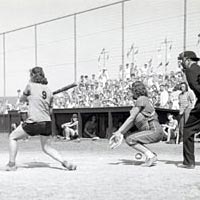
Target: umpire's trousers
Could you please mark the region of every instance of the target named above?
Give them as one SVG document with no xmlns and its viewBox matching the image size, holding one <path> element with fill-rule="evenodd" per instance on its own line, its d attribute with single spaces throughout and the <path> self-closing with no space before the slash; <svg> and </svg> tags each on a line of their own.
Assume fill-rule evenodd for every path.
<svg viewBox="0 0 200 200">
<path fill-rule="evenodd" d="M 196 133 L 200 131 L 200 103 L 197 103 L 190 113 L 189 117 L 184 127 L 183 132 L 183 158 L 184 156 L 183 164 L 188 165 L 195 165 L 194 145 L 194 137 Z"/>
</svg>

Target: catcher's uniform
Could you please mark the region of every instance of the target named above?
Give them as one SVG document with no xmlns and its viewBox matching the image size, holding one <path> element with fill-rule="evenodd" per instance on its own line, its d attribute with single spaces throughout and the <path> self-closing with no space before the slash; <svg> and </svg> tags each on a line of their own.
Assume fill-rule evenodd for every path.
<svg viewBox="0 0 200 200">
<path fill-rule="evenodd" d="M 157 142 L 163 139 L 163 130 L 161 126 L 158 121 L 157 115 L 153 106 L 148 97 L 144 96 L 141 96 L 136 100 L 135 107 L 139 107 L 141 111 L 139 113 L 135 119 L 133 123 L 137 128 L 139 130 L 136 132 L 134 132 L 127 135 L 126 133 L 124 136 L 128 145 L 133 145 L 137 143 L 143 144 L 147 144 Z"/>
</svg>

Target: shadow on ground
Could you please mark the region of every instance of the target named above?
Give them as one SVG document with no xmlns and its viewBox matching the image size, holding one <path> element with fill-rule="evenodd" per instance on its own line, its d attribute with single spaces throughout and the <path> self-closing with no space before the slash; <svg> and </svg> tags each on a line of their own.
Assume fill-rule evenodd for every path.
<svg viewBox="0 0 200 200">
<path fill-rule="evenodd" d="M 136 166 L 144 164 L 144 161 L 140 160 L 142 161 L 135 160 L 123 159 L 119 159 L 119 161 L 111 163 L 108 164 L 113 165 L 136 165 Z M 162 162 L 169 165 L 174 165 L 176 166 L 183 163 L 182 161 L 165 160 L 160 160 L 159 158 L 158 162 Z M 200 162 L 196 162 L 195 164 L 196 166 L 200 166 Z"/>
<path fill-rule="evenodd" d="M 182 164 L 183 162 L 184 161 L 180 161 L 166 160 L 159 160 L 160 162 L 164 162 L 166 164 L 176 165 L 177 167 L 178 164 Z M 196 162 L 195 164 L 196 166 L 200 166 L 200 162 Z"/>
<path fill-rule="evenodd" d="M 113 165 L 121 165 L 119 164 L 126 165 L 140 165 L 144 163 L 144 161 L 131 160 L 125 159 L 119 159 L 119 161 L 118 162 L 110 163 L 108 164 Z"/>
<path fill-rule="evenodd" d="M 17 167 L 20 168 L 48 168 L 60 170 L 67 170 L 65 168 L 59 167 L 55 167 L 51 166 L 47 163 L 41 162 L 30 162 L 26 163 L 22 164 L 24 165 Z"/>
</svg>

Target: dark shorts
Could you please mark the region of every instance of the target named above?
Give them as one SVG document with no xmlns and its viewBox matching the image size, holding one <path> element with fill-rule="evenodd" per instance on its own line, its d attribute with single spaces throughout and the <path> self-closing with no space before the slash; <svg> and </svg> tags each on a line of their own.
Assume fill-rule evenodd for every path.
<svg viewBox="0 0 200 200">
<path fill-rule="evenodd" d="M 52 130 L 51 121 L 48 121 L 44 122 L 38 122 L 30 123 L 24 122 L 22 125 L 23 130 L 29 135 L 32 136 L 40 135 L 45 136 L 50 136 L 52 132 Z"/>
</svg>

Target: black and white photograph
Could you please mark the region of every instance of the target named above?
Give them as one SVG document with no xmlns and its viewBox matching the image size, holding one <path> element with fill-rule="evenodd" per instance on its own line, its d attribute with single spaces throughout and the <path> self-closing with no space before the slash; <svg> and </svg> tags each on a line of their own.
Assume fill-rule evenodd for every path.
<svg viewBox="0 0 200 200">
<path fill-rule="evenodd" d="M 28 0 L 0 0 L 0 148 L 0 200 L 57 200 L 61 199 L 74 200 L 195 200 L 200 199 L 200 0 Z"/>
</svg>

